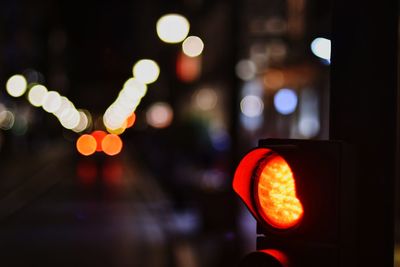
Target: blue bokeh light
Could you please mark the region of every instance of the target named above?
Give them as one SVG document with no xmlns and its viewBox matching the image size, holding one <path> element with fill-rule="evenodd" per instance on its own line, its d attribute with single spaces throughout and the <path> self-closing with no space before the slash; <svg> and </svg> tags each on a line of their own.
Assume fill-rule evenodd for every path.
<svg viewBox="0 0 400 267">
<path fill-rule="evenodd" d="M 276 109 L 280 114 L 287 115 L 293 113 L 297 107 L 298 99 L 297 95 L 295 91 L 291 89 L 290 89 L 285 88 L 281 89 L 275 94 L 274 99 L 274 105 Z"/>
</svg>

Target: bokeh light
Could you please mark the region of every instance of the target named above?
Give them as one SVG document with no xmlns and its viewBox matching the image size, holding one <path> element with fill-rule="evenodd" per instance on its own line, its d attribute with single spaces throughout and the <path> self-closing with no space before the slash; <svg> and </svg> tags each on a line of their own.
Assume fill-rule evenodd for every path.
<svg viewBox="0 0 400 267">
<path fill-rule="evenodd" d="M 127 117 L 129 113 L 129 110 L 124 109 L 124 107 L 114 102 L 106 111 L 104 115 L 103 116 L 103 122 L 106 127 L 106 128 L 114 130 L 117 129 L 121 128 L 125 122 Z"/>
<path fill-rule="evenodd" d="M 284 73 L 280 70 L 268 70 L 264 75 L 264 84 L 266 88 L 273 89 L 278 89 L 283 87 L 285 82 L 285 77 Z"/>
<path fill-rule="evenodd" d="M 142 59 L 137 62 L 133 67 L 133 76 L 139 81 L 143 83 L 148 84 L 152 83 L 156 81 L 159 75 L 160 71 L 158 64 L 154 61 L 149 59 Z"/>
<path fill-rule="evenodd" d="M 106 128 L 107 132 L 111 134 L 121 135 L 121 134 L 125 132 L 126 128 L 125 126 L 126 124 L 123 125 L 123 126 L 117 129 L 112 129 Z"/>
<path fill-rule="evenodd" d="M 194 93 L 194 98 L 195 102 L 198 107 L 202 110 L 206 111 L 214 109 L 218 101 L 218 96 L 215 90 L 207 88 L 203 88 Z"/>
<path fill-rule="evenodd" d="M 52 113 L 58 110 L 60 107 L 62 103 L 60 94 L 58 92 L 52 91 L 48 91 L 44 98 L 43 105 L 43 109 L 48 112 L 51 113 Z"/>
<path fill-rule="evenodd" d="M 126 119 L 126 128 L 129 128 L 133 126 L 136 120 L 136 115 L 137 114 L 133 113 Z"/>
<path fill-rule="evenodd" d="M 241 79 L 247 81 L 252 79 L 255 77 L 257 70 L 256 64 L 252 61 L 251 60 L 243 59 L 244 60 L 240 60 L 236 65 L 235 72 L 236 70 L 236 75 Z"/>
<path fill-rule="evenodd" d="M 77 141 L 76 143 L 76 147 L 79 153 L 83 155 L 88 156 L 94 153 L 95 153 L 97 145 L 96 140 L 92 135 L 85 134 L 81 136 L 80 136 Z"/>
<path fill-rule="evenodd" d="M 315 117 L 304 117 L 306 118 L 301 118 L 298 125 L 300 134 L 302 134 L 304 137 L 309 138 L 315 137 L 319 132 L 320 130 L 320 124 L 319 120 Z"/>
<path fill-rule="evenodd" d="M 80 117 L 79 111 L 74 107 L 71 107 L 71 108 L 64 110 L 59 118 L 61 124 L 64 128 L 69 129 L 71 130 L 79 125 Z"/>
<path fill-rule="evenodd" d="M 195 57 L 199 56 L 203 52 L 204 46 L 204 44 L 200 37 L 194 36 L 188 36 L 182 44 L 182 49 L 183 53 L 190 57 Z"/>
<path fill-rule="evenodd" d="M 261 115 L 264 109 L 264 105 L 262 100 L 259 96 L 251 95 L 247 95 L 241 100 L 240 104 L 241 112 L 246 116 L 251 118 L 253 117 L 257 117 Z"/>
<path fill-rule="evenodd" d="M 186 18 L 181 15 L 177 14 L 166 14 L 160 18 L 157 22 L 156 26 L 156 30 L 158 35 L 161 40 L 167 43 L 179 43 L 185 39 L 189 32 L 190 26 L 189 22 Z"/>
<path fill-rule="evenodd" d="M 53 112 L 52 113 L 59 119 L 65 110 L 69 109 L 74 108 L 73 104 L 72 103 L 69 99 L 64 96 L 60 96 L 61 103 L 57 109 Z"/>
<path fill-rule="evenodd" d="M 287 115 L 293 113 L 297 107 L 298 99 L 297 95 L 295 91 L 291 89 L 290 89 L 285 88 L 281 89 L 275 94 L 274 99 L 274 105 L 276 109 L 280 114 Z"/>
<path fill-rule="evenodd" d="M 4 130 L 8 130 L 11 129 L 14 125 L 15 121 L 15 117 L 13 113 L 11 111 L 7 110 L 4 110 L 0 111 L 0 129 Z"/>
<path fill-rule="evenodd" d="M 123 145 L 121 138 L 117 135 L 113 134 L 109 134 L 105 136 L 102 141 L 102 148 L 104 153 L 108 155 L 113 156 L 118 154 L 121 152 Z"/>
<path fill-rule="evenodd" d="M 325 60 L 329 63 L 330 63 L 331 55 L 331 41 L 328 39 L 319 37 L 319 38 L 314 39 L 311 44 L 311 49 L 314 54 L 314 55 Z"/>
<path fill-rule="evenodd" d="M 78 110 L 80 116 L 78 125 L 72 129 L 73 131 L 78 133 L 81 132 L 85 131 L 89 126 L 90 124 L 90 120 L 88 115 L 87 114 L 87 113 L 91 114 L 88 111 L 84 110 Z"/>
<path fill-rule="evenodd" d="M 146 114 L 147 123 L 153 127 L 156 128 L 163 128 L 168 127 L 171 123 L 173 119 L 173 111 L 171 107 L 168 103 L 162 102 L 157 102 L 152 105 L 148 110 Z"/>
<path fill-rule="evenodd" d="M 46 87 L 42 85 L 38 84 L 33 86 L 32 86 L 28 94 L 28 100 L 32 105 L 36 107 L 40 107 L 43 105 L 45 97 L 48 91 Z"/>
<path fill-rule="evenodd" d="M 26 92 L 27 88 L 27 82 L 24 76 L 17 74 L 18 75 L 13 75 L 13 76 L 9 78 L 6 84 L 6 89 L 9 95 L 13 96 L 14 97 L 19 97 L 23 95 Z"/>
<path fill-rule="evenodd" d="M 111 133 L 115 133 L 117 132 L 121 133 L 125 130 L 127 122 L 128 117 L 132 115 L 140 103 L 142 98 L 146 95 L 147 91 L 147 85 L 135 78 L 129 78 L 125 83 L 117 98 L 113 104 L 111 104 L 104 114 L 103 117 L 103 123 L 106 127 L 107 131 Z"/>
<path fill-rule="evenodd" d="M 130 100 L 134 100 L 138 98 L 142 98 L 146 95 L 147 91 L 147 85 L 144 83 L 135 78 L 129 78 L 124 84 L 122 89 L 121 94 L 125 94 Z"/>
<path fill-rule="evenodd" d="M 82 116 L 85 116 L 85 114 L 80 114 L 80 112 L 78 111 L 70 100 L 63 96 L 59 98 L 61 99 L 59 107 L 52 113 L 59 119 L 59 120 L 62 126 L 67 129 L 72 130 L 73 130 L 79 126 L 81 119 Z"/>
<path fill-rule="evenodd" d="M 202 66 L 201 65 L 201 58 L 199 57 L 190 57 L 186 55 L 182 52 L 183 53 L 179 53 L 177 58 L 176 65 L 176 72 L 177 76 L 181 81 L 186 82 L 192 82 L 197 79 L 199 78 L 201 71 Z"/>
<path fill-rule="evenodd" d="M 95 131 L 90 134 L 95 138 L 97 144 L 96 146 L 96 150 L 97 152 L 101 152 L 102 150 L 102 142 L 105 136 L 107 136 L 107 133 L 103 131 L 99 130 Z"/>
</svg>

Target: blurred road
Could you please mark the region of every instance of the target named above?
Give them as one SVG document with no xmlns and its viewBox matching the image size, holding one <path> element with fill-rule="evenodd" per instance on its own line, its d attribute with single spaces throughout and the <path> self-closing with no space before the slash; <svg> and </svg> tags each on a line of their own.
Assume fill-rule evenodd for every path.
<svg viewBox="0 0 400 267">
<path fill-rule="evenodd" d="M 98 158 L 84 161 L 76 159 L 62 150 L 50 152 L 41 159 L 20 162 L 12 167 L 10 172 L 3 171 L 1 180 L 0 217 L 0 258 L 1 266 L 153 266 L 171 266 L 170 252 L 166 237 L 166 227 L 171 215 L 168 201 L 163 195 L 158 186 L 151 177 L 139 172 L 135 165 L 126 158 Z M 30 172 L 23 174 L 25 170 L 37 169 L 34 173 Z M 41 166 L 33 167 L 33 161 Z M 9 181 L 15 179 L 15 183 Z"/>
</svg>

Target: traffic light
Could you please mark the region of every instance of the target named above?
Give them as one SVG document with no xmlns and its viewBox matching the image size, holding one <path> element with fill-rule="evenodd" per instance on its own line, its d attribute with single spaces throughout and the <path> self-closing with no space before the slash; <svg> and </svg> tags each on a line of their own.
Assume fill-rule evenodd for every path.
<svg viewBox="0 0 400 267">
<path fill-rule="evenodd" d="M 245 155 L 238 165 L 234 176 L 233 187 L 257 221 L 257 252 L 251 253 L 242 261 L 241 266 L 288 266 L 292 267 L 315 266 L 334 267 L 355 266 L 356 230 L 356 188 L 351 149 L 342 142 L 335 141 L 267 139 L 259 141 L 259 146 Z"/>
</svg>

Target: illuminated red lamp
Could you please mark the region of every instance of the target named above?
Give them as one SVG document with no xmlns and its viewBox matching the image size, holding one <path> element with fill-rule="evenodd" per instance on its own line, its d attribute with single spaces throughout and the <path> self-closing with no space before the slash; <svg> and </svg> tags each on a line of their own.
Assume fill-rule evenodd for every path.
<svg viewBox="0 0 400 267">
<path fill-rule="evenodd" d="M 236 170 L 233 181 L 233 188 L 245 204 L 257 221 L 256 251 L 247 255 L 239 266 L 243 267 L 266 266 L 290 266 L 294 267 L 303 266 L 333 266 L 357 266 L 356 262 L 357 258 L 354 252 L 357 248 L 357 203 L 356 199 L 357 185 L 354 167 L 355 163 L 353 147 L 340 141 L 322 140 L 269 139 L 259 140 L 259 146 L 244 156 Z"/>
<path fill-rule="evenodd" d="M 300 223 L 304 212 L 302 203 L 296 194 L 295 178 L 289 165 L 284 158 L 271 150 L 267 148 L 260 148 L 252 151 L 243 158 L 236 171 L 233 183 L 233 187 L 257 220 L 274 228 L 282 230 L 293 228 Z"/>
</svg>

